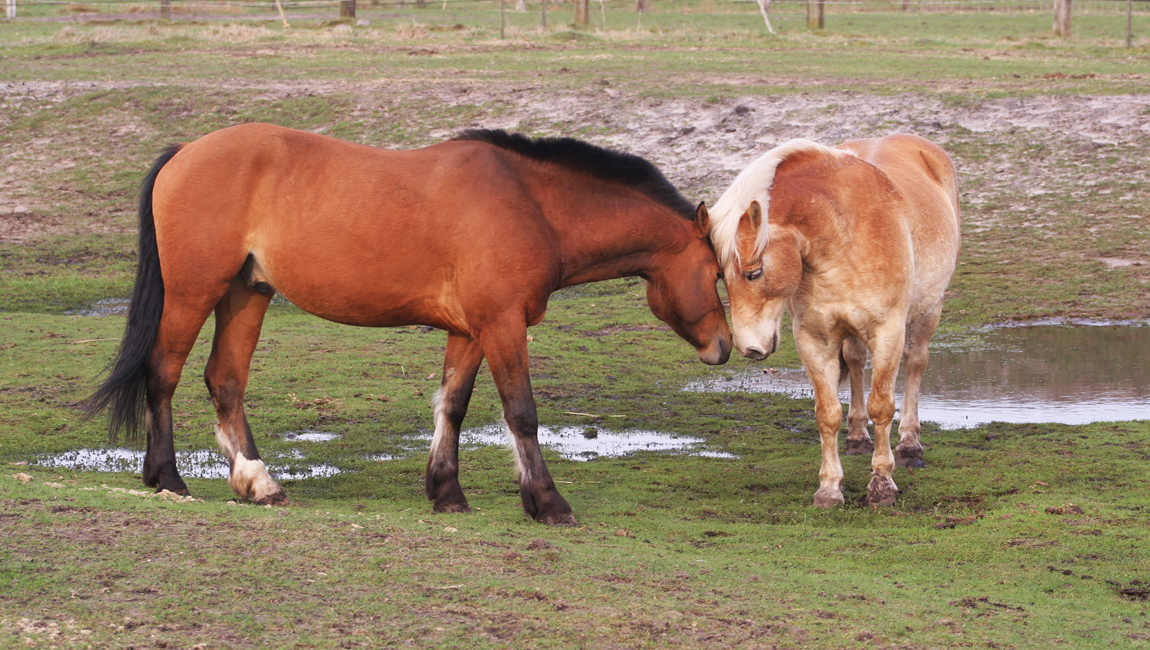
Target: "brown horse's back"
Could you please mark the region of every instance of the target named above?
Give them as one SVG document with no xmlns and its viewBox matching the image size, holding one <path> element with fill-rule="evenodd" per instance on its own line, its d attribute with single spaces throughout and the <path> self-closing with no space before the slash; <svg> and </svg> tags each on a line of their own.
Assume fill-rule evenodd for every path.
<svg viewBox="0 0 1150 650">
<path fill-rule="evenodd" d="M 190 290 L 202 291 L 205 283 L 223 287 L 242 270 L 250 255 L 252 273 L 303 309 L 330 320 L 357 325 L 382 326 L 420 322 L 455 331 L 468 331 L 466 294 L 473 304 L 497 298 L 496 292 L 545 296 L 545 287 L 537 286 L 543 274 L 516 274 L 515 269 L 540 265 L 552 246 L 546 224 L 526 199 L 501 152 L 483 143 L 453 140 L 415 151 L 388 151 L 264 124 L 251 124 L 218 131 L 186 146 L 159 174 L 155 191 L 155 219 L 162 264 L 182 271 L 164 276 L 177 282 L 186 277 Z"/>
</svg>

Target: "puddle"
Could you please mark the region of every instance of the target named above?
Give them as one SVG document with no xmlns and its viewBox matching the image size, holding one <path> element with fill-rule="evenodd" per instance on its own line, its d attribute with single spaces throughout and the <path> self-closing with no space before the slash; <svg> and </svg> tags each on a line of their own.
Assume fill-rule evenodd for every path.
<svg viewBox="0 0 1150 650">
<path fill-rule="evenodd" d="M 1150 420 L 1150 321 L 1112 321 L 1050 320 L 1016 325 L 991 327 L 967 332 L 936 336 L 932 341 L 930 363 L 923 381 L 919 411 L 920 419 L 955 429 L 993 422 L 1082 424 L 1103 421 Z M 748 371 L 690 383 L 683 390 L 709 392 L 769 392 L 809 398 L 814 396 L 804 370 L 782 370 L 769 374 L 757 365 Z M 849 402 L 849 389 L 844 386 L 839 395 L 844 403 Z M 901 407 L 903 384 L 900 376 L 896 400 Z"/>
<path fill-rule="evenodd" d="M 720 458 L 737 458 L 732 454 L 707 450 L 700 447 L 707 442 L 700 438 L 681 436 L 646 430 L 630 430 L 614 431 L 594 426 L 569 426 L 556 428 L 539 426 L 538 435 L 540 445 L 557 452 L 566 459 L 576 461 L 590 461 L 595 459 L 620 457 L 640 451 L 679 452 L 687 455 Z M 495 423 L 486 426 L 461 432 L 461 445 L 507 445 L 509 437 L 502 423 Z"/>
<path fill-rule="evenodd" d="M 88 306 L 65 311 L 64 313 L 68 315 L 91 317 L 126 316 L 128 311 L 130 300 L 126 298 L 110 298 L 96 301 Z"/>
<path fill-rule="evenodd" d="M 320 443 L 334 441 L 342 436 L 339 434 L 315 430 L 303 430 L 298 432 L 287 431 L 279 435 L 282 440 L 289 441 L 315 442 Z"/>
<path fill-rule="evenodd" d="M 32 463 L 44 467 L 64 468 L 83 471 L 139 473 L 142 467 L 144 451 L 114 448 L 110 449 L 79 449 L 36 459 Z M 300 451 L 294 450 L 286 454 L 278 454 L 263 457 L 270 473 L 279 480 L 298 480 L 333 476 L 342 473 L 339 468 L 326 464 L 310 465 L 299 463 L 304 457 Z M 229 466 L 225 458 L 216 451 L 206 450 L 176 451 L 176 462 L 181 476 L 189 478 L 210 479 L 226 479 L 229 475 Z"/>
</svg>

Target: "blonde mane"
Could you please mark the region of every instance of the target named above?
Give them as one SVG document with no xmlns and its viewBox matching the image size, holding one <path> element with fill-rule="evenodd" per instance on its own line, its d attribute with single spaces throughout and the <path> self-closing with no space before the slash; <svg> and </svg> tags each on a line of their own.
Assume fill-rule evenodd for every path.
<svg viewBox="0 0 1150 650">
<path fill-rule="evenodd" d="M 807 151 L 819 151 L 837 157 L 855 155 L 852 151 L 832 148 L 806 139 L 794 139 L 780 145 L 769 151 L 753 162 L 741 172 L 709 211 L 710 217 L 710 236 L 720 262 L 724 269 L 730 269 L 734 266 L 742 267 L 737 245 L 737 235 L 740 218 L 753 201 L 758 201 L 762 210 L 763 220 L 755 245 L 754 258 L 761 256 L 769 242 L 769 230 L 766 223 L 769 212 L 770 193 L 778 166 L 791 155 Z"/>
</svg>

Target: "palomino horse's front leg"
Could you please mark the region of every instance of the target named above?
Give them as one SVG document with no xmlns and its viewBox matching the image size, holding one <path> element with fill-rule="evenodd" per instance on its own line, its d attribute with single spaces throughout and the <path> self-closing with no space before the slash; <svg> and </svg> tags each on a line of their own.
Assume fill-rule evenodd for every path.
<svg viewBox="0 0 1150 650">
<path fill-rule="evenodd" d="M 842 353 L 849 372 L 850 393 L 851 399 L 847 417 L 847 435 L 844 446 L 844 455 L 860 455 L 873 453 L 874 447 L 867 428 L 869 418 L 866 408 L 866 399 L 864 379 L 864 371 L 867 355 L 866 344 L 854 336 L 846 338 L 842 346 Z"/>
<path fill-rule="evenodd" d="M 913 469 L 926 467 L 923 458 L 923 447 L 920 439 L 921 427 L 918 415 L 918 405 L 922 378 L 928 364 L 929 354 L 929 342 L 939 323 L 942 306 L 941 301 L 934 309 L 907 327 L 904 357 L 905 361 L 905 390 L 899 426 L 899 442 L 894 451 L 896 465 Z"/>
<path fill-rule="evenodd" d="M 482 349 L 476 340 L 466 335 L 449 333 L 446 349 L 441 387 L 434 400 L 435 416 L 435 432 L 430 451 L 425 480 L 427 497 L 434 502 L 433 509 L 437 512 L 469 512 L 471 509 L 462 491 L 458 478 L 458 444 L 461 424 L 466 414 L 478 369 L 483 358 Z"/>
<path fill-rule="evenodd" d="M 873 475 L 868 487 L 867 506 L 887 506 L 895 504 L 898 494 L 898 488 L 893 479 L 895 461 L 890 444 L 890 430 L 896 410 L 894 389 L 905 338 L 905 329 L 901 322 L 896 325 L 884 327 L 875 334 L 869 343 L 872 353 L 872 384 L 867 403 L 868 413 L 874 424 L 874 454 L 872 458 Z"/>
<path fill-rule="evenodd" d="M 842 421 L 842 409 L 837 393 L 840 371 L 839 356 L 840 342 L 827 342 L 817 335 L 812 335 L 800 329 L 795 338 L 800 356 L 813 385 L 815 396 L 815 413 L 820 435 L 822 458 L 819 476 L 820 486 L 814 497 L 814 505 L 823 509 L 843 505 L 842 485 L 844 474 L 838 452 L 838 436 Z"/>
<path fill-rule="evenodd" d="M 244 412 L 243 398 L 248 380 L 251 358 L 259 338 L 263 318 L 271 299 L 271 293 L 262 293 L 248 287 L 238 276 L 216 306 L 216 327 L 212 350 L 205 373 L 205 379 L 219 419 L 215 431 L 218 445 L 231 464 L 228 484 L 239 497 L 252 499 L 257 504 L 285 504 L 287 500 L 284 490 L 272 479 L 260 457 Z"/>
<path fill-rule="evenodd" d="M 529 377 L 529 362 L 526 345 L 526 322 L 521 316 L 484 328 L 478 336 L 501 398 L 505 420 L 512 435 L 521 500 L 526 513 L 537 521 L 553 525 L 576 525 L 570 506 L 558 492 L 542 457 L 538 442 L 538 420 Z"/>
</svg>

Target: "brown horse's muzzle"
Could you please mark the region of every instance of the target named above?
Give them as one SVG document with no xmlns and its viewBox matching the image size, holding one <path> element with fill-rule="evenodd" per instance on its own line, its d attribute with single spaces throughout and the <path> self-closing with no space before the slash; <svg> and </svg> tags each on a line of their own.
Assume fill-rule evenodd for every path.
<svg viewBox="0 0 1150 650">
<path fill-rule="evenodd" d="M 726 363 L 729 358 L 731 350 L 731 344 L 728 338 L 723 336 L 716 336 L 710 345 L 698 350 L 699 357 L 702 362 L 709 365 L 720 365 Z"/>
</svg>

